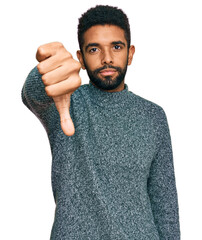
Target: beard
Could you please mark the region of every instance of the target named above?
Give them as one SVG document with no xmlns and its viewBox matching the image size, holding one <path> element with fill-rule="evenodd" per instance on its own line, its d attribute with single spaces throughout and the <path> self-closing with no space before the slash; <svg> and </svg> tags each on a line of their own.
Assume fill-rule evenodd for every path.
<svg viewBox="0 0 202 240">
<path fill-rule="evenodd" d="M 101 89 L 106 90 L 112 90 L 117 88 L 124 80 L 127 70 L 128 60 L 123 70 L 122 68 L 110 65 L 104 65 L 104 66 L 93 71 L 91 71 L 84 61 L 84 64 L 88 75 L 91 82 L 95 84 L 94 85 Z M 113 79 L 111 76 L 107 76 L 103 77 L 103 79 L 98 77 L 98 73 L 103 70 L 109 68 L 114 69 L 118 72 L 118 76 L 117 77 Z"/>
</svg>

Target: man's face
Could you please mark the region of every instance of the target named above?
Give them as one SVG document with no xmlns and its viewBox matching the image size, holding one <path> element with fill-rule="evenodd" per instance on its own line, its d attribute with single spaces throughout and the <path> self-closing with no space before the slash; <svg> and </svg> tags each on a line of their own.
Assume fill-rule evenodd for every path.
<svg viewBox="0 0 202 240">
<path fill-rule="evenodd" d="M 125 38 L 124 31 L 120 27 L 112 25 L 97 25 L 89 28 L 84 34 L 83 56 L 80 51 L 76 52 L 83 69 L 86 69 L 91 82 L 97 87 L 103 90 L 112 92 L 116 91 L 120 91 L 124 89 L 124 80 L 127 69 L 127 65 L 131 64 L 133 56 L 135 49 L 132 45 L 128 51 L 127 42 Z"/>
</svg>

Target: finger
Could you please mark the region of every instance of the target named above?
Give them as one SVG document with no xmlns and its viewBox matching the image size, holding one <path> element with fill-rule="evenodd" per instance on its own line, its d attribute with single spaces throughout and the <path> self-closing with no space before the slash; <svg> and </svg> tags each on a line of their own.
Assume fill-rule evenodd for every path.
<svg viewBox="0 0 202 240">
<path fill-rule="evenodd" d="M 42 75 L 54 70 L 55 69 L 61 66 L 61 62 L 57 55 L 53 55 L 55 56 L 49 57 L 46 59 L 40 62 L 39 63 L 37 66 L 37 68 L 40 74 L 42 74 Z"/>
<path fill-rule="evenodd" d="M 57 68 L 52 71 L 48 72 L 42 76 L 42 80 L 45 85 L 47 86 L 55 84 L 64 80 L 68 78 L 69 78 L 70 75 L 74 73 L 72 72 L 79 72 L 80 68 L 81 68 L 81 64 L 73 59 L 69 59 L 65 64 Z"/>
<path fill-rule="evenodd" d="M 62 95 L 67 94 L 76 90 L 81 84 L 81 79 L 78 73 L 74 73 L 76 74 L 73 74 L 67 79 L 58 83 L 48 86 L 45 87 L 45 90 L 48 96 L 53 97 L 61 96 Z"/>
<path fill-rule="evenodd" d="M 53 99 L 55 103 L 55 104 L 60 116 L 60 119 L 61 127 L 65 135 L 70 136 L 74 135 L 75 131 L 74 125 L 69 112 L 70 104 L 71 94 L 66 94 L 58 97 L 54 97 Z"/>
<path fill-rule="evenodd" d="M 51 52 L 48 52 L 47 49 L 46 49 L 42 46 L 40 46 L 37 51 L 36 56 L 37 61 L 40 62 L 50 57 L 51 56 Z"/>
<path fill-rule="evenodd" d="M 40 62 L 50 57 L 51 56 L 55 55 L 58 50 L 64 48 L 63 44 L 59 42 L 53 42 L 51 43 L 45 44 L 38 47 L 36 55 L 36 59 Z"/>
<path fill-rule="evenodd" d="M 45 74 L 56 69 L 61 66 L 65 64 L 66 62 L 71 63 L 71 61 L 77 61 L 73 59 L 71 54 L 69 52 L 65 51 L 65 53 L 61 54 L 57 54 L 47 58 L 39 63 L 37 66 L 38 69 L 41 74 Z"/>
</svg>

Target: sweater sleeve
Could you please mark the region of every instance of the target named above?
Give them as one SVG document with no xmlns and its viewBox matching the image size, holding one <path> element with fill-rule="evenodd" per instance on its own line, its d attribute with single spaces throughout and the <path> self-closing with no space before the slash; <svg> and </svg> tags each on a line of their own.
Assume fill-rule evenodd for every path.
<svg viewBox="0 0 202 240">
<path fill-rule="evenodd" d="M 158 150 L 152 162 L 148 179 L 147 185 L 148 193 L 150 200 L 155 223 L 160 236 L 160 240 L 180 240 L 180 229 L 179 216 L 178 199 L 175 178 L 172 147 L 171 144 L 171 139 L 167 120 L 166 115 L 162 107 L 160 113 L 158 116 L 158 138 L 160 141 Z"/>
<path fill-rule="evenodd" d="M 52 122 L 51 120 L 57 118 L 57 113 L 53 99 L 46 94 L 44 85 L 41 78 L 41 75 L 38 70 L 35 66 L 28 75 L 24 83 L 21 93 L 22 100 L 29 110 L 33 112 L 43 125 L 47 132 L 49 132 L 51 128 Z"/>
</svg>

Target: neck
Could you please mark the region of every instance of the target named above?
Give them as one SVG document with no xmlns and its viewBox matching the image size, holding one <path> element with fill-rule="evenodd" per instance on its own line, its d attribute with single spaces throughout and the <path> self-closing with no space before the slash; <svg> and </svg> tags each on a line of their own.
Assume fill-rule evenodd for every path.
<svg viewBox="0 0 202 240">
<path fill-rule="evenodd" d="M 109 109 L 114 109 L 122 107 L 126 107 L 127 105 L 130 101 L 130 95 L 127 84 L 124 84 L 124 89 L 121 91 L 114 91 L 112 92 L 104 91 L 99 88 L 94 86 L 91 81 L 89 81 L 89 85 L 87 85 L 89 90 L 89 95 L 93 103 L 102 107 L 111 108 Z"/>
</svg>

